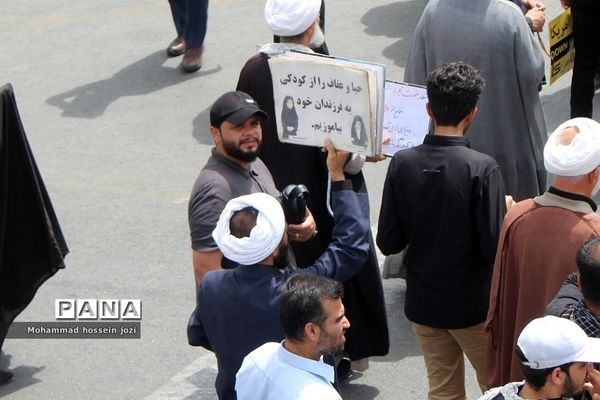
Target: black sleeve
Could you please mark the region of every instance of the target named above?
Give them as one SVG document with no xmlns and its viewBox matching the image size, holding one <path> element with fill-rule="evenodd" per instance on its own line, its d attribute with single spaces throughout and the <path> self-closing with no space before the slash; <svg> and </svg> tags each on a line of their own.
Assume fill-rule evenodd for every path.
<svg viewBox="0 0 600 400">
<path fill-rule="evenodd" d="M 385 180 L 380 210 L 376 240 L 377 245 L 383 254 L 387 255 L 399 253 L 407 246 L 408 242 L 404 234 L 400 213 L 398 211 L 401 206 L 395 190 L 394 179 L 394 172 L 396 169 L 396 158 L 393 158 L 389 165 Z"/>
<path fill-rule="evenodd" d="M 211 345 L 209 341 L 201 318 L 199 305 L 201 296 L 202 284 L 196 287 L 197 303 L 195 310 L 192 313 L 190 317 L 188 322 L 187 331 L 188 343 L 192 346 L 201 346 L 205 348 L 210 351 L 213 351 Z"/>
<path fill-rule="evenodd" d="M 571 306 L 583 298 L 582 292 L 581 291 L 577 284 L 577 278 L 579 274 L 576 272 L 569 275 L 552 301 L 547 305 L 545 312 L 546 315 L 551 315 L 560 317 Z"/>
<path fill-rule="evenodd" d="M 488 266 L 493 266 L 500 233 L 504 217 L 506 213 L 506 204 L 504 186 L 499 166 L 495 165 L 486 176 L 482 179 L 479 198 L 476 203 L 476 225 L 481 253 Z"/>
</svg>

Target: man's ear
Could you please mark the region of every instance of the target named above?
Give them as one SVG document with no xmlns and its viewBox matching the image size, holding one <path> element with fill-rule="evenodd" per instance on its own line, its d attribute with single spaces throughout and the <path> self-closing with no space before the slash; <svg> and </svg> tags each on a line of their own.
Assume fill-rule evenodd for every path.
<svg viewBox="0 0 600 400">
<path fill-rule="evenodd" d="M 435 117 L 431 109 L 431 106 L 429 102 L 427 102 L 426 105 L 426 110 L 429 117 L 435 120 Z"/>
<path fill-rule="evenodd" d="M 559 367 L 555 367 L 552 371 L 547 377 L 546 384 L 551 383 L 554 385 L 558 386 L 562 386 L 564 382 L 564 378 L 562 372 L 563 372 Z"/>
<path fill-rule="evenodd" d="M 599 178 L 600 180 L 600 166 L 598 167 L 597 167 L 591 172 L 593 175 L 594 180 L 594 184 L 596 183 Z"/>
<path fill-rule="evenodd" d="M 466 124 L 470 124 L 474 119 L 478 111 L 478 109 L 476 105 L 467 115 L 465 118 L 465 120 Z"/>
<path fill-rule="evenodd" d="M 304 339 L 310 342 L 318 342 L 320 334 L 320 326 L 312 322 L 308 322 L 304 327 Z"/>
<path fill-rule="evenodd" d="M 313 22 L 307 29 L 306 29 L 304 33 L 305 37 L 307 37 L 309 41 L 310 39 L 310 37 L 311 39 L 314 32 L 315 26 Z"/>
<path fill-rule="evenodd" d="M 217 128 L 213 126 L 210 126 L 210 130 L 211 136 L 212 136 L 215 143 L 216 144 L 220 144 L 221 142 L 221 137 L 220 130 Z"/>
</svg>

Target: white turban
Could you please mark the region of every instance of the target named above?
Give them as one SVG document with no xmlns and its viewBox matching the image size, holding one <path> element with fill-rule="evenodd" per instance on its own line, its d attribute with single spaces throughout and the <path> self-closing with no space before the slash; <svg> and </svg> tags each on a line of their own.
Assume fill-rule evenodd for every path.
<svg viewBox="0 0 600 400">
<path fill-rule="evenodd" d="M 550 173 L 561 176 L 577 176 L 584 175 L 592 171 L 600 165 L 600 124 L 592 119 L 586 118 L 574 118 L 563 123 L 551 134 L 544 148 L 544 163 L 546 170 Z M 561 143 L 560 135 L 567 127 L 574 127 L 579 131 L 572 139 L 570 143 L 566 144 Z"/>
<path fill-rule="evenodd" d="M 282 240 L 286 226 L 284 213 L 278 200 L 265 193 L 256 193 L 248 195 L 240 196 L 229 201 L 222 212 L 212 235 L 223 255 L 233 261 L 243 265 L 255 264 L 265 259 L 275 251 Z M 256 225 L 252 229 L 249 237 L 238 238 L 230 233 L 230 220 L 235 212 L 248 207 L 252 207 L 258 210 Z"/>
<path fill-rule="evenodd" d="M 267 0 L 264 11 L 264 15 L 266 23 L 274 34 L 279 36 L 286 37 L 294 36 L 304 32 L 315 22 L 319 14 L 321 4 L 321 0 Z"/>
</svg>

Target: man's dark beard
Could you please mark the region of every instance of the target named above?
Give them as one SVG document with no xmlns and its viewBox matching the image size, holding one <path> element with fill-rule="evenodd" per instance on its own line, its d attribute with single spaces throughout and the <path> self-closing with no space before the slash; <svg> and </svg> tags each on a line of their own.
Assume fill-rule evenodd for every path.
<svg viewBox="0 0 600 400">
<path fill-rule="evenodd" d="M 251 162 L 255 161 L 258 156 L 260 149 L 261 144 L 259 143 L 258 147 L 255 151 L 247 152 L 242 151 L 241 149 L 237 147 L 232 143 L 223 141 L 223 147 L 226 154 L 238 160 L 245 162 Z"/>
<path fill-rule="evenodd" d="M 570 374 L 567 370 L 566 374 L 564 388 L 563 387 L 564 392 L 562 393 L 562 397 L 566 397 L 569 398 L 574 397 L 580 394 L 581 394 L 582 390 L 581 389 L 579 390 L 573 382 L 570 376 Z"/>
<path fill-rule="evenodd" d="M 273 262 L 275 267 L 279 269 L 284 269 L 288 267 L 289 265 L 289 247 L 290 246 L 286 245 L 284 247 L 279 249 L 279 251 L 278 255 L 274 258 Z"/>
</svg>

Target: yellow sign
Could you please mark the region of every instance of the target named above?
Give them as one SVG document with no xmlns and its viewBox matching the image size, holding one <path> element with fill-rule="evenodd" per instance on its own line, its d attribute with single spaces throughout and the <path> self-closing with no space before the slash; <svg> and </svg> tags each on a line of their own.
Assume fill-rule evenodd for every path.
<svg viewBox="0 0 600 400">
<path fill-rule="evenodd" d="M 573 40 L 573 21 L 570 8 L 551 21 L 548 26 L 549 35 L 551 66 L 550 77 L 550 84 L 553 84 L 559 78 L 573 68 L 574 62 L 575 52 Z"/>
</svg>

